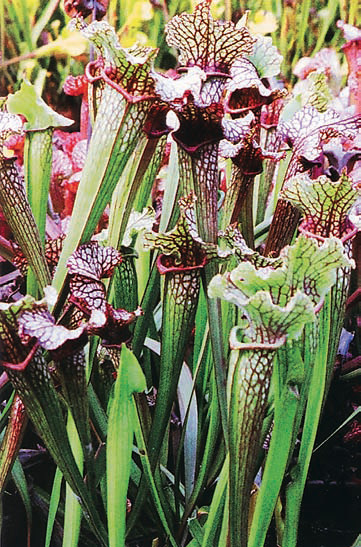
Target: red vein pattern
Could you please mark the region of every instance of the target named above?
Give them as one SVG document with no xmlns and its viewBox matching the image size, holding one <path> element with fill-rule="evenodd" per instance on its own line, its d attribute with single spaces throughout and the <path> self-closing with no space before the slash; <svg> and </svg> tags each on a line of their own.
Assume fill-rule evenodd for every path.
<svg viewBox="0 0 361 547">
<path fill-rule="evenodd" d="M 204 69 L 226 72 L 234 60 L 244 54 L 251 53 L 254 41 L 247 28 L 243 27 L 238 30 L 232 22 L 224 22 L 214 21 L 210 13 L 210 0 L 204 0 L 197 5 L 193 14 L 184 13 L 173 17 L 166 27 L 167 38 L 168 44 L 180 50 L 179 62 L 185 66 L 198 66 Z"/>
</svg>

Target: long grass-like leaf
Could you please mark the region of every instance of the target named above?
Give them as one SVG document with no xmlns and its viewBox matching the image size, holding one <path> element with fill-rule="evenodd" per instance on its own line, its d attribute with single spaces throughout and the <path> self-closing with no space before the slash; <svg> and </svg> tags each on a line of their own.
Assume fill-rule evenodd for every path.
<svg viewBox="0 0 361 547">
<path fill-rule="evenodd" d="M 210 545 L 215 545 L 215 539 L 220 529 L 222 523 L 224 507 L 227 498 L 229 465 L 229 457 L 226 456 L 213 497 L 211 506 L 207 521 L 204 527 L 204 535 L 202 543 L 202 547 L 207 547 Z"/>
<path fill-rule="evenodd" d="M 299 399 L 298 390 L 287 383 L 284 387 L 281 397 L 275 408 L 275 415 L 270 447 L 267 456 L 266 465 L 262 478 L 261 489 L 257 496 L 256 508 L 253 516 L 249 539 L 249 547 L 263 547 L 268 528 L 270 524 L 283 479 L 292 446 L 295 414 L 299 409 Z"/>
<path fill-rule="evenodd" d="M 200 463 L 193 490 L 184 511 L 181 526 L 185 526 L 186 521 L 192 512 L 197 501 L 201 493 L 205 486 L 209 476 L 211 467 L 214 462 L 214 455 L 219 439 L 221 428 L 221 424 L 218 399 L 217 394 L 217 386 L 214 378 L 214 374 L 212 374 L 211 383 L 211 401 L 209 409 L 209 421 L 205 445 L 201 455 L 201 463 Z"/>
<path fill-rule="evenodd" d="M 27 522 L 27 543 L 28 547 L 31 545 L 30 540 L 31 536 L 32 516 L 32 506 L 25 474 L 21 465 L 20 460 L 16 459 L 13 466 L 12 471 L 12 478 L 17 489 L 20 495 L 24 505 L 26 514 Z"/>
<path fill-rule="evenodd" d="M 59 468 L 57 466 L 54 478 L 53 483 L 49 506 L 48 517 L 47 522 L 45 542 L 44 547 L 50 547 L 54 524 L 59 504 L 61 492 L 61 487 L 63 476 Z"/>
<path fill-rule="evenodd" d="M 337 428 L 324 440 L 314 448 L 313 453 L 314 453 L 318 450 L 326 443 L 336 434 L 344 427 L 348 424 L 357 416 L 361 413 L 361 406 L 358 406 L 348 417 L 347 419 L 343 421 L 341 425 Z"/>
<path fill-rule="evenodd" d="M 79 540 L 80 529 L 82 514 L 81 507 L 77 498 L 67 483 L 66 489 L 64 524 L 63 547 L 77 547 Z M 71 413 L 68 413 L 67 431 L 70 441 L 72 451 L 80 472 L 82 472 L 83 462 L 83 448 L 79 438 L 77 429 Z"/>
<path fill-rule="evenodd" d="M 330 331 L 330 312 L 327 305 L 322 322 L 321 337 L 318 346 L 311 380 L 308 393 L 308 399 L 299 455 L 297 464 L 291 471 L 291 480 L 286 489 L 286 507 L 285 526 L 283 540 L 284 544 L 290 547 L 296 547 L 297 541 L 298 524 L 303 493 L 318 426 L 321 411 L 326 378 L 329 337 Z"/>
<path fill-rule="evenodd" d="M 40 16 L 37 20 L 32 29 L 31 34 L 31 40 L 35 45 L 41 33 L 44 29 L 52 16 L 57 7 L 59 3 L 59 0 L 49 0 L 45 8 L 43 8 Z"/>
<path fill-rule="evenodd" d="M 313 54 L 317 53 L 324 45 L 326 35 L 330 27 L 330 24 L 334 22 L 338 7 L 338 4 L 332 0 L 329 0 L 326 7 L 322 11 L 322 20 L 321 27 L 318 31 L 318 35 L 316 44 L 313 50 Z"/>
<path fill-rule="evenodd" d="M 217 394 L 222 428 L 226 445 L 228 442 L 228 424 L 226 386 L 226 362 L 222 324 L 222 315 L 221 302 L 217 299 L 213 299 L 207 298 L 207 303 L 208 319 L 213 359 L 215 375 L 215 379 L 217 386 Z M 204 274 L 204 290 L 206 291 L 212 278 L 217 272 L 217 267 L 213 264 L 207 264 Z"/>
<path fill-rule="evenodd" d="M 296 52 L 293 61 L 294 65 L 304 50 L 305 42 L 305 37 L 308 24 L 308 20 L 310 11 L 311 4 L 311 0 L 303 0 L 300 6 L 300 12 L 298 15 L 299 19 L 298 20 L 298 24 L 296 46 Z"/>
<path fill-rule="evenodd" d="M 131 459 L 134 431 L 135 410 L 132 396 L 134 392 L 144 391 L 146 387 L 145 379 L 137 360 L 132 352 L 123 345 L 119 368 L 109 412 L 107 450 L 107 512 L 109 531 L 109 547 L 123 547 L 125 543 L 125 525 L 127 492 L 130 473 Z"/>
<path fill-rule="evenodd" d="M 152 471 L 146 444 L 143 433 L 140 420 L 134 404 L 134 412 L 137 419 L 135 421 L 135 435 L 143 468 L 147 483 L 156 507 L 159 516 L 168 539 L 172 547 L 178 547 L 178 543 L 172 534 L 168 524 L 166 516 L 164 512 Z"/>
<path fill-rule="evenodd" d="M 197 434 L 198 425 L 197 412 L 197 404 L 195 396 L 193 392 L 193 381 L 189 368 L 183 365 L 179 381 L 178 392 L 178 399 L 181 418 L 185 428 L 184 445 L 184 459 L 185 489 L 186 501 L 188 500 L 193 489 L 195 480 L 196 462 Z"/>
<path fill-rule="evenodd" d="M 16 396 L 15 390 L 13 390 L 10 396 L 7 401 L 5 406 L 0 415 L 0 431 L 2 432 L 7 424 L 9 415 L 11 411 L 12 406 L 14 399 Z"/>
<path fill-rule="evenodd" d="M 133 349 L 136 356 L 139 357 L 142 351 L 143 344 L 146 337 L 149 326 L 149 323 L 158 299 L 160 290 L 160 274 L 155 264 L 153 263 L 141 304 L 144 314 L 137 321 L 134 332 L 133 341 Z"/>
</svg>

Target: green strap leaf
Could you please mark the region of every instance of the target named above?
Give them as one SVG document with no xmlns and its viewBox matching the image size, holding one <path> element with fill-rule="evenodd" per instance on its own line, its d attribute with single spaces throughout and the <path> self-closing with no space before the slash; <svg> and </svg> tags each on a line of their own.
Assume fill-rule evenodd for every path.
<svg viewBox="0 0 361 547">
<path fill-rule="evenodd" d="M 27 522 L 27 531 L 28 545 L 30 545 L 30 539 L 32 523 L 32 509 L 31 500 L 27 483 L 24 471 L 19 459 L 15 459 L 12 471 L 12 478 L 17 489 L 20 495 L 23 502 L 26 514 Z"/>
<path fill-rule="evenodd" d="M 77 547 L 79 542 L 80 529 L 82 516 L 81 506 L 67 483 L 66 485 L 65 511 L 64 518 L 64 524 L 63 545 L 69 547 Z M 77 432 L 75 424 L 71 414 L 68 413 L 67 431 L 69 436 L 71 447 L 80 472 L 82 473 L 83 467 L 83 447 Z"/>
<path fill-rule="evenodd" d="M 54 478 L 50 500 L 49 507 L 47 523 L 45 543 L 45 547 L 50 547 L 51 543 L 51 539 L 53 531 L 55 521 L 60 499 L 61 489 L 62 482 L 63 476 L 59 468 L 57 466 Z"/>
<path fill-rule="evenodd" d="M 132 395 L 136 392 L 140 392 L 146 390 L 146 381 L 140 366 L 134 354 L 123 345 L 121 353 L 120 364 L 114 390 L 114 395 L 111 401 L 109 412 L 107 450 L 107 494 L 109 538 L 109 547 L 120 547 L 125 545 L 126 509 L 127 492 L 130 474 L 133 440 L 135 424 L 134 406 Z"/>
</svg>

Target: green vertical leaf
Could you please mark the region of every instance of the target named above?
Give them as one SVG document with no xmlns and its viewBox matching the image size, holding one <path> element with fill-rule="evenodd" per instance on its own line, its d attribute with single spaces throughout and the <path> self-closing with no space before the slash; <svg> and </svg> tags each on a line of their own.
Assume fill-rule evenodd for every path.
<svg viewBox="0 0 361 547">
<path fill-rule="evenodd" d="M 12 478 L 19 493 L 23 502 L 25 508 L 27 523 L 27 538 L 28 546 L 30 546 L 30 537 L 32 521 L 32 508 L 31 501 L 27 484 L 26 477 L 19 459 L 15 459 L 12 471 Z"/>
<path fill-rule="evenodd" d="M 126 507 L 128 484 L 129 482 L 134 431 L 134 409 L 132 396 L 134 392 L 140 392 L 146 390 L 146 381 L 137 359 L 127 347 L 123 344 L 117 378 L 114 388 L 114 395 L 110 403 L 108 427 L 107 456 L 107 512 L 109 531 L 109 547 L 121 547 L 125 545 Z"/>
<path fill-rule="evenodd" d="M 60 498 L 61 491 L 61 487 L 63 476 L 59 468 L 57 466 L 54 478 L 50 500 L 48 515 L 46 533 L 45 543 L 45 547 L 50 547 L 53 529 Z"/>
<path fill-rule="evenodd" d="M 82 513 L 81 507 L 77 498 L 67 483 L 66 486 L 66 492 L 65 507 L 64 524 L 63 547 L 77 547 L 79 540 L 80 529 Z M 82 472 L 83 464 L 83 449 L 80 441 L 75 423 L 71 413 L 69 411 L 68 415 L 67 432 L 69 436 L 72 451 L 80 472 Z"/>
</svg>

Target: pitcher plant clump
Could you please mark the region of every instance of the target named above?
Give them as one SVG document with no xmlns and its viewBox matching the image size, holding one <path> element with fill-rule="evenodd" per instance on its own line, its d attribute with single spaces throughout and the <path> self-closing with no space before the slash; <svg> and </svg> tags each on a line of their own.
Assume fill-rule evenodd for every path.
<svg viewBox="0 0 361 547">
<path fill-rule="evenodd" d="M 275 31 L 255 32 L 254 14 L 246 12 L 234 23 L 226 3 L 226 22 L 213 16 L 219 7 L 210 0 L 199 0 L 191 13 L 176 13 L 175 5 L 139 2 L 127 20 L 108 2 L 65 2 L 69 31 L 89 45 L 89 59 L 77 58 L 78 73 L 66 74 L 64 93 L 80 102 L 79 124 L 52 109 L 39 95 L 39 82 L 24 81 L 0 103 L 0 251 L 7 273 L 0 278 L 0 342 L 4 409 L 1 416 L 0 477 L 1 493 L 19 468 L 18 455 L 29 419 L 57 468 L 51 493 L 43 496 L 49 513 L 44 545 L 57 544 L 59 526 L 66 544 L 130 545 L 140 539 L 170 546 L 264 547 L 268 531 L 274 529 L 278 546 L 297 547 L 301 505 L 316 435 L 332 379 L 349 290 L 357 292 L 358 241 L 361 144 L 361 117 L 358 110 L 353 55 L 359 43 L 358 28 L 351 26 L 357 38 L 345 48 L 349 64 L 349 94 L 341 89 L 337 51 L 322 50 L 311 58 L 301 58 L 302 25 L 295 43 L 295 73 L 301 80 L 292 87 L 284 38 L 291 13 L 284 8 L 280 51 L 265 34 Z M 139 17 L 145 29 L 150 17 L 158 17 L 165 28 L 146 43 L 128 44 L 128 36 Z M 106 11 L 110 22 L 116 12 L 123 25 L 119 32 L 104 18 Z M 339 23 L 347 36 L 348 23 Z M 32 539 L 29 519 L 27 543 Z M 21 488 L 27 493 L 25 474 Z"/>
</svg>

